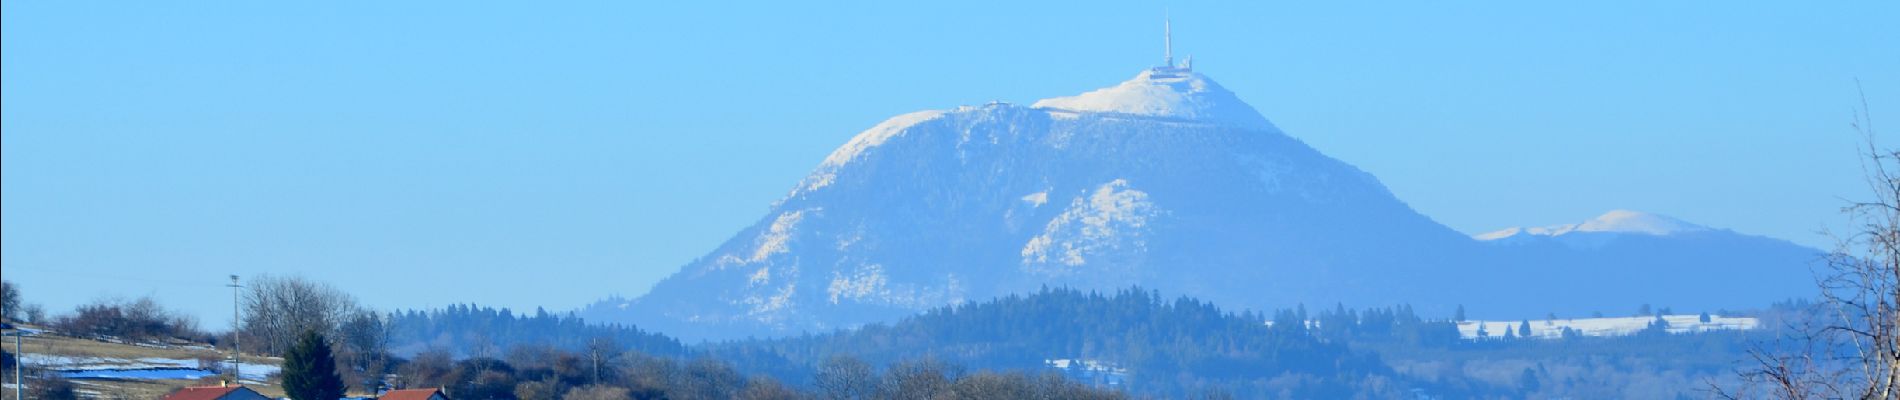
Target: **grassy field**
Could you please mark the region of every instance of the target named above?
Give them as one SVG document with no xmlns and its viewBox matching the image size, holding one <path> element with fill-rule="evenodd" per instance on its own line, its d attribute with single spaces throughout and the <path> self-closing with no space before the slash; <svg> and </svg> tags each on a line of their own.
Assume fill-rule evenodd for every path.
<svg viewBox="0 0 1900 400">
<path fill-rule="evenodd" d="M 106 368 L 122 365 L 136 365 L 142 359 L 185 360 L 207 360 L 211 362 L 225 359 L 224 354 L 200 343 L 137 344 L 63 336 L 47 332 L 23 337 L 19 349 L 11 336 L 14 332 L 8 329 L 3 348 L 28 360 L 26 367 L 36 367 L 34 360 L 60 360 L 57 364 L 45 366 L 50 369 Z M 200 380 L 172 379 L 149 380 L 137 379 L 77 379 L 71 380 L 84 397 L 109 399 L 155 399 L 183 387 L 221 384 L 221 377 L 210 377 Z M 247 385 L 267 396 L 282 397 L 284 393 L 274 382 Z M 242 360 L 248 364 L 279 365 L 281 360 L 247 355 Z M 7 390 L 0 398 L 13 399 L 13 391 Z"/>
</svg>

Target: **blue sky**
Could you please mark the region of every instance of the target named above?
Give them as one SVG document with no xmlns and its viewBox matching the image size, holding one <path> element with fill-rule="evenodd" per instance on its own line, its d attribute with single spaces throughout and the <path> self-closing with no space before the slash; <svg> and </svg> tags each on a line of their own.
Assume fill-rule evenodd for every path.
<svg viewBox="0 0 1900 400">
<path fill-rule="evenodd" d="M 570 4 L 431 2 L 220 3 L 12 2 L 0 9 L 0 266 L 29 298 L 59 312 L 100 296 L 154 295 L 221 327 L 229 310 L 224 275 L 299 274 L 337 284 L 378 308 L 409 308 L 471 302 L 521 308 L 570 309 L 611 294 L 634 295 L 751 222 L 835 147 L 890 115 L 998 100 L 1023 103 L 1112 85 L 1159 61 L 1162 13 L 1173 16 L 1176 50 L 1296 138 L 1374 174 L 1414 208 L 1460 231 L 1577 222 L 1617 207 L 1656 212 L 1698 223 L 1825 246 L 1816 230 L 1840 224 L 1841 199 L 1864 195 L 1850 122 L 1859 79 L 1878 123 L 1900 116 L 1900 7 L 1895 2 L 1733 2 L 1181 3 L 864 2 L 823 5 L 611 2 Z"/>
</svg>

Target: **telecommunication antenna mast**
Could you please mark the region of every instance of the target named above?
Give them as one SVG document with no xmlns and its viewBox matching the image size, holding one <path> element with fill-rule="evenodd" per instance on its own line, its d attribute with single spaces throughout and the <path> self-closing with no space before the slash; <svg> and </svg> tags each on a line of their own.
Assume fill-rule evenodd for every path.
<svg viewBox="0 0 1900 400">
<path fill-rule="evenodd" d="M 1171 68 L 1175 66 L 1171 48 L 1171 17 L 1164 17 L 1164 66 Z"/>
</svg>

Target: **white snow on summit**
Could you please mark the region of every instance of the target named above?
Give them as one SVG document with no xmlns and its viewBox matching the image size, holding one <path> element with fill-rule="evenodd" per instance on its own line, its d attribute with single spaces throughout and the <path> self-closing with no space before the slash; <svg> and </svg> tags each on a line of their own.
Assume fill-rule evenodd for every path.
<svg viewBox="0 0 1900 400">
<path fill-rule="evenodd" d="M 818 189 L 830 185 L 835 177 L 836 170 L 854 159 L 867 150 L 881 145 L 891 138 L 900 135 L 909 128 L 923 122 L 935 119 L 944 115 L 946 111 L 936 110 L 925 110 L 896 116 L 888 119 L 860 133 L 826 157 L 817 170 L 794 190 L 793 195 Z"/>
<path fill-rule="evenodd" d="M 1711 230 L 1709 228 L 1666 216 L 1629 210 L 1614 210 L 1582 223 L 1557 225 L 1541 227 L 1514 227 L 1486 233 L 1474 235 L 1475 239 L 1488 241 L 1513 237 L 1521 234 L 1536 236 L 1559 236 L 1574 232 L 1632 233 L 1659 236 Z"/>
<path fill-rule="evenodd" d="M 888 119 L 869 129 L 862 132 L 828 156 L 820 166 L 838 166 L 847 163 L 866 149 L 879 146 L 890 138 L 899 134 L 908 128 L 919 123 L 933 119 L 943 115 L 945 111 L 937 110 L 925 110 L 896 116 Z"/>
<path fill-rule="evenodd" d="M 1169 67 L 1147 68 L 1133 78 L 1117 85 L 1073 96 L 1038 100 L 1030 107 L 1050 113 L 1053 117 L 1070 118 L 1082 115 L 1147 118 L 1179 122 L 1202 123 L 1261 130 L 1274 130 L 1272 124 L 1234 94 L 1205 76 L 1186 67 Z M 926 110 L 896 116 L 860 133 L 825 158 L 816 171 L 795 187 L 789 196 L 808 193 L 833 184 L 837 170 L 894 137 L 900 136 L 916 125 L 942 117 L 952 111 Z M 973 109 L 967 106 L 956 111 Z"/>
<path fill-rule="evenodd" d="M 1056 113 L 1094 113 L 1178 120 L 1229 125 L 1259 129 L 1270 129 L 1271 124 L 1250 106 L 1241 101 L 1233 94 L 1204 76 L 1184 68 L 1159 67 L 1145 70 L 1132 79 L 1119 84 L 1074 96 L 1045 99 L 1035 102 L 1032 107 Z"/>
</svg>

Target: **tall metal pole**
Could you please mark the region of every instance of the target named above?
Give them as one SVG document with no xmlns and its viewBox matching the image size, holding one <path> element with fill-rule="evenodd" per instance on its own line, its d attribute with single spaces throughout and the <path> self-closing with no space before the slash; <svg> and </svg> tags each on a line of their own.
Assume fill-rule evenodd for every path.
<svg viewBox="0 0 1900 400">
<path fill-rule="evenodd" d="M 23 332 L 18 326 L 14 326 L 16 330 L 14 334 L 15 340 L 15 351 L 16 355 L 15 364 L 15 374 L 16 378 L 15 393 L 15 399 L 25 399 L 23 396 L 23 390 L 24 386 L 22 365 L 24 362 L 24 355 L 21 336 L 23 336 Z"/>
<path fill-rule="evenodd" d="M 238 275 L 230 275 L 231 284 L 227 285 L 233 289 L 233 327 L 232 336 L 233 350 L 232 359 L 233 383 L 241 385 L 241 344 L 240 340 L 241 332 L 241 327 L 239 293 L 240 284 Z"/>
</svg>

